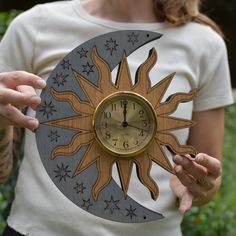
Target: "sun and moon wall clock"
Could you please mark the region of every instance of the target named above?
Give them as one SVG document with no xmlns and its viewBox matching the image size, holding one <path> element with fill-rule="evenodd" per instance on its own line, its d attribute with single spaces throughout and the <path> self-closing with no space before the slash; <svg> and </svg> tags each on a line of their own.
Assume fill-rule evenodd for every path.
<svg viewBox="0 0 236 236">
<path fill-rule="evenodd" d="M 188 93 L 176 93 L 170 96 L 166 101 L 162 101 L 164 95 L 174 76 L 173 72 L 152 87 L 149 76 L 150 70 L 156 65 L 157 53 L 155 48 L 150 49 L 146 60 L 140 63 L 133 84 L 127 58 L 134 51 L 152 41 L 159 39 L 162 35 L 158 33 L 139 30 L 127 30 L 113 32 L 96 37 L 80 45 L 67 55 L 56 67 L 48 79 L 46 88 L 41 93 L 42 102 L 36 112 L 36 116 L 40 124 L 36 132 L 37 145 L 42 162 L 51 179 L 64 195 L 79 207 L 90 213 L 108 220 L 131 223 L 139 223 L 157 220 L 164 217 L 161 213 L 155 212 L 143 206 L 128 195 L 129 184 L 133 167 L 136 166 L 138 179 L 150 192 L 150 198 L 156 200 L 159 192 L 157 183 L 151 178 L 150 170 L 153 163 L 157 164 L 169 172 L 174 173 L 163 147 L 167 147 L 172 153 L 196 155 L 196 151 L 193 146 L 181 145 L 171 131 L 179 129 L 191 127 L 194 123 L 190 120 L 170 116 L 178 107 L 180 103 L 193 100 L 195 90 Z M 112 177 L 112 169 L 115 164 L 119 173 L 120 185 Z M 118 69 L 115 83 L 112 79 L 112 72 L 118 65 Z"/>
</svg>

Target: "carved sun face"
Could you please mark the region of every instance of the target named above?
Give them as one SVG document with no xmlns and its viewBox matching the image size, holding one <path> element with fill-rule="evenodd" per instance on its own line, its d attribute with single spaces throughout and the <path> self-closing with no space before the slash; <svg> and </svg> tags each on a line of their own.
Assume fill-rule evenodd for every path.
<svg viewBox="0 0 236 236">
<path fill-rule="evenodd" d="M 115 85 L 112 81 L 110 68 L 106 62 L 98 54 L 95 46 L 92 51 L 92 59 L 94 64 L 98 70 L 99 78 L 96 86 L 90 82 L 77 72 L 73 71 L 74 77 L 78 82 L 87 97 L 88 101 L 83 101 L 73 92 L 59 92 L 52 88 L 50 92 L 56 101 L 68 102 L 73 110 L 77 115 L 70 117 L 44 122 L 43 124 L 76 131 L 76 133 L 68 145 L 58 146 L 51 153 L 52 160 L 60 156 L 70 156 L 76 154 L 83 145 L 87 145 L 88 147 L 83 157 L 74 170 L 73 176 L 77 176 L 87 168 L 96 163 L 98 174 L 97 179 L 93 186 L 92 193 L 94 200 L 97 200 L 99 194 L 109 183 L 112 177 L 112 167 L 116 163 L 122 188 L 125 195 L 127 194 L 131 175 L 134 164 L 137 169 L 137 174 L 141 183 L 149 189 L 153 199 L 157 199 L 159 191 L 157 185 L 150 175 L 151 166 L 153 162 L 159 165 L 173 174 L 173 169 L 163 149 L 163 145 L 169 148 L 172 153 L 186 154 L 186 153 L 195 155 L 196 152 L 194 148 L 190 146 L 180 145 L 175 136 L 170 131 L 189 127 L 193 125 L 192 121 L 169 116 L 176 110 L 180 102 L 192 101 L 195 92 L 174 94 L 168 98 L 165 102 L 161 102 L 166 91 L 174 76 L 174 73 L 168 76 L 152 87 L 148 73 L 157 61 L 157 54 L 155 49 L 151 50 L 148 58 L 139 68 L 136 73 L 136 80 L 134 85 L 132 82 L 127 59 L 125 53 L 120 64 Z M 147 100 L 151 105 L 156 116 L 157 127 L 151 144 L 142 152 L 126 157 L 114 155 L 102 148 L 97 141 L 93 124 L 94 113 L 101 102 L 107 97 L 120 91 L 124 91 L 138 94 Z M 142 135 L 144 131 L 139 131 Z"/>
</svg>

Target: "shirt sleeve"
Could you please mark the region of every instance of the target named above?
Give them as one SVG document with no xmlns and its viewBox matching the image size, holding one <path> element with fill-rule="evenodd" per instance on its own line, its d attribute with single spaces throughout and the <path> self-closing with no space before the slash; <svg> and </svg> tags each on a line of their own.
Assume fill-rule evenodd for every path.
<svg viewBox="0 0 236 236">
<path fill-rule="evenodd" d="M 233 99 L 231 85 L 229 68 L 227 51 L 226 46 L 222 38 L 214 32 L 206 39 L 207 43 L 208 44 L 204 45 L 205 49 L 204 57 L 200 63 L 200 68 L 198 92 L 196 97 L 194 100 L 194 111 L 202 111 L 212 109 L 229 105 L 233 103 Z"/>
<path fill-rule="evenodd" d="M 35 38 L 37 38 L 38 29 L 37 14 L 37 7 L 32 9 L 21 14 L 14 19 L 7 30 L 0 43 L 0 72 L 3 72 L 17 70 L 24 70 L 32 73 L 32 63 L 34 55 L 35 43 Z"/>
</svg>

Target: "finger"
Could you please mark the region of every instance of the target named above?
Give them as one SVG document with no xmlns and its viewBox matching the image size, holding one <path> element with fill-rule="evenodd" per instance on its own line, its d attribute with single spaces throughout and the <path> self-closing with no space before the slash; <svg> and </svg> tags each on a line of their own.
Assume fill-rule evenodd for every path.
<svg viewBox="0 0 236 236">
<path fill-rule="evenodd" d="M 193 199 L 193 195 L 189 192 L 186 189 L 186 191 L 180 200 L 179 211 L 182 213 L 184 213 L 190 209 L 192 205 Z"/>
<path fill-rule="evenodd" d="M 0 73 L 0 81 L 3 86 L 10 88 L 15 88 L 16 86 L 23 85 L 27 85 L 31 86 L 35 88 L 41 89 L 45 87 L 46 86 L 46 82 L 41 78 L 33 74 L 23 71 L 15 71 L 13 72 L 6 72 Z"/>
<path fill-rule="evenodd" d="M 1 117 L 0 115 L 1 124 L 0 124 L 1 126 L 10 125 L 27 128 L 31 130 L 35 130 L 38 126 L 38 124 L 39 124 L 37 119 L 27 116 L 26 116 L 19 110 L 15 107 L 10 105 L 11 104 L 3 105 L 0 104 L 0 111 Z"/>
<path fill-rule="evenodd" d="M 219 160 L 215 158 L 203 153 L 198 153 L 195 159 L 196 163 L 203 166 L 207 169 L 210 174 L 216 177 L 219 177 L 221 174 L 221 164 Z"/>
<path fill-rule="evenodd" d="M 195 196 L 203 197 L 207 194 L 208 188 L 208 186 L 203 186 L 201 185 L 194 179 L 186 173 L 181 165 L 176 165 L 174 169 L 176 173 L 176 175 L 179 179 L 182 184 Z"/>
<path fill-rule="evenodd" d="M 25 85 L 21 85 L 17 87 L 17 91 L 19 91 L 19 92 L 27 94 L 32 96 L 35 95 L 36 95 L 36 91 L 35 90 L 32 86 Z"/>
<path fill-rule="evenodd" d="M 0 90 L 0 103 L 7 104 L 9 103 L 14 105 L 17 106 L 29 106 L 32 104 L 36 104 L 36 105 L 40 104 L 41 100 L 38 96 L 22 93 L 14 90 L 5 88 Z"/>
<path fill-rule="evenodd" d="M 33 96 L 31 97 L 36 96 L 36 92 L 34 88 L 30 86 L 24 85 L 20 85 L 22 86 L 18 86 L 17 89 L 19 92 L 27 94 Z M 34 100 L 32 104 L 28 105 L 34 110 L 36 110 L 38 106 L 39 106 L 41 102 L 41 98 L 39 96 L 38 98 Z M 27 106 L 22 106 L 19 108 L 24 108 Z"/>
<path fill-rule="evenodd" d="M 36 111 L 41 102 L 41 98 L 40 101 L 40 102 L 36 104 L 35 102 L 35 104 L 31 104 L 30 107 L 35 111 Z"/>
<path fill-rule="evenodd" d="M 215 186 L 216 182 L 216 177 L 213 176 L 208 174 L 204 174 L 206 175 L 201 178 L 197 180 L 199 184 L 207 190 L 210 190 L 211 189 Z"/>
<path fill-rule="evenodd" d="M 196 180 L 200 180 L 201 179 L 205 176 L 207 172 L 206 168 L 198 164 L 194 161 L 186 156 L 175 155 L 173 158 L 174 163 L 177 165 L 181 165 L 185 171 L 195 178 Z"/>
</svg>

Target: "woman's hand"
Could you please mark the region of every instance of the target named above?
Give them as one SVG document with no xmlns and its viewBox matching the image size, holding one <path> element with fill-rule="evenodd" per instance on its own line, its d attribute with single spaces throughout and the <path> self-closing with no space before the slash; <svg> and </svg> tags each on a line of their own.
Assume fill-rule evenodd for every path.
<svg viewBox="0 0 236 236">
<path fill-rule="evenodd" d="M 219 160 L 206 154 L 200 153 L 194 159 L 189 156 L 181 156 L 177 155 L 173 158 L 175 165 L 174 170 L 175 168 L 176 175 L 171 177 L 170 185 L 173 191 L 180 200 L 180 204 L 179 208 L 180 212 L 184 213 L 191 207 L 193 203 L 199 205 L 209 202 L 212 198 L 220 185 L 221 179 L 221 164 Z"/>
<path fill-rule="evenodd" d="M 3 128 L 7 126 L 11 125 L 28 128 L 34 130 L 38 126 L 38 122 L 35 118 L 27 116 L 22 113 L 20 109 L 27 107 L 30 107 L 35 110 L 40 103 L 41 102 L 40 98 L 36 94 L 35 89 L 43 89 L 46 84 L 44 80 L 37 76 L 33 74 L 21 71 L 16 71 L 14 72 L 10 72 L 0 73 L 0 127 Z"/>
</svg>

